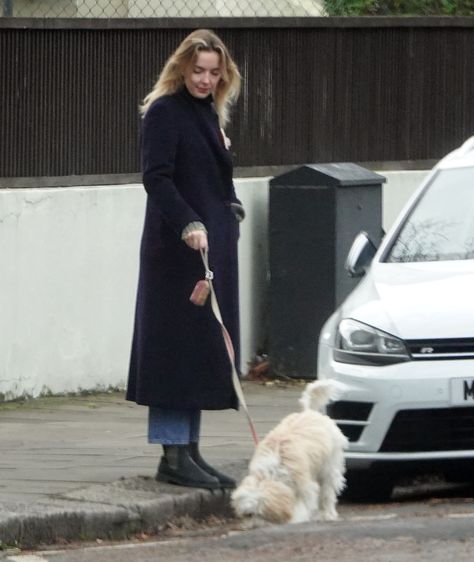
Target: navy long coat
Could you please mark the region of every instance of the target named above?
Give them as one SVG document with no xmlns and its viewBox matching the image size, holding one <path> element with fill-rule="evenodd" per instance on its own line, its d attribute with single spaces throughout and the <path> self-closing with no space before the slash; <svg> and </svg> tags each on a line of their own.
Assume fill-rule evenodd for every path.
<svg viewBox="0 0 474 562">
<path fill-rule="evenodd" d="M 232 160 L 223 142 L 211 96 L 206 99 L 195 98 L 184 88 L 177 93 L 159 98 L 150 107 L 144 117 L 142 131 L 142 153 L 143 183 L 148 195 L 140 253 L 140 268 L 135 321 L 127 393 L 127 399 L 143 405 L 180 409 L 217 409 L 238 408 L 237 399 L 232 384 L 231 367 L 220 326 L 212 313 L 209 299 L 203 307 L 192 304 L 189 299 L 196 282 L 204 278 L 204 269 L 199 251 L 189 248 L 181 239 L 182 230 L 192 221 L 202 221 L 208 232 L 210 269 L 214 271 L 214 285 L 224 322 L 232 339 L 238 359 L 239 355 L 239 323 L 237 246 L 239 226 L 229 204 L 237 201 L 232 180 Z"/>
</svg>

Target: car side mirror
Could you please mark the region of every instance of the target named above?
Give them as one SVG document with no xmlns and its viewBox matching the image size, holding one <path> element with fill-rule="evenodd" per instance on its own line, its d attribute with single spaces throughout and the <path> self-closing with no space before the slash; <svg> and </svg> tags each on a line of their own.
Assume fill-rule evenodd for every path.
<svg viewBox="0 0 474 562">
<path fill-rule="evenodd" d="M 362 231 L 355 238 L 349 251 L 345 264 L 345 268 L 351 277 L 360 277 L 364 275 L 372 260 L 377 250 L 376 246 L 373 243 L 366 232 Z"/>
</svg>

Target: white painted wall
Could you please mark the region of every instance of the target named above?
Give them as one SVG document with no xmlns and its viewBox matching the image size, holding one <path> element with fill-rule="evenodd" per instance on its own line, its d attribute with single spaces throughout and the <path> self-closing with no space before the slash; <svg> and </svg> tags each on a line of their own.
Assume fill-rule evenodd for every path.
<svg viewBox="0 0 474 562">
<path fill-rule="evenodd" d="M 0 190 L 0 401 L 26 395 L 36 396 L 49 392 L 56 393 L 124 386 L 127 374 L 138 269 L 138 255 L 146 194 L 140 185 Z M 237 192 L 246 207 L 247 217 L 241 226 L 240 259 L 242 362 L 243 370 L 263 343 L 266 319 L 265 315 L 267 272 L 268 178 L 235 180 Z M 389 180 L 383 191 L 383 224 L 386 229 L 423 176 L 423 172 L 382 172 Z"/>
<path fill-rule="evenodd" d="M 266 299 L 268 252 L 267 243 L 269 178 L 256 179 L 243 179 L 235 181 L 237 194 L 246 211 L 246 219 L 241 223 L 239 247 L 239 284 L 240 292 L 242 372 L 246 373 L 248 364 L 254 358 L 255 354 L 264 343 L 266 323 Z"/>
<path fill-rule="evenodd" d="M 1 261 L 0 292 L 0 393 L 11 399 L 26 393 L 33 396 L 50 391 L 54 393 L 120 385 L 124 384 L 138 263 L 138 244 L 144 205 L 143 190 L 136 186 L 2 190 L 0 194 L 0 251 Z"/>
</svg>

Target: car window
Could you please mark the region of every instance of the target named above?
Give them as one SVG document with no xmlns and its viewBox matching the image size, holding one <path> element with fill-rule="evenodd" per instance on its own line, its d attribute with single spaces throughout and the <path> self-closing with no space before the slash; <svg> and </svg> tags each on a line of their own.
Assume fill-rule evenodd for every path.
<svg viewBox="0 0 474 562">
<path fill-rule="evenodd" d="M 413 262 L 474 259 L 474 167 L 440 170 L 428 186 L 403 225 L 392 245 L 385 261 L 392 262 Z"/>
</svg>

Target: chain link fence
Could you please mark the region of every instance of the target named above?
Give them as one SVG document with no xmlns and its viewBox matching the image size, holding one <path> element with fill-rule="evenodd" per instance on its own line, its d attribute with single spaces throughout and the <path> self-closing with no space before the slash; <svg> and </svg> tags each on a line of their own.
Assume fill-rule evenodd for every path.
<svg viewBox="0 0 474 562">
<path fill-rule="evenodd" d="M 53 18 L 130 18 L 181 17 L 185 18 L 194 17 L 311 17 L 324 15 L 324 0 L 0 0 L 0 14 L 4 17 Z"/>
</svg>

